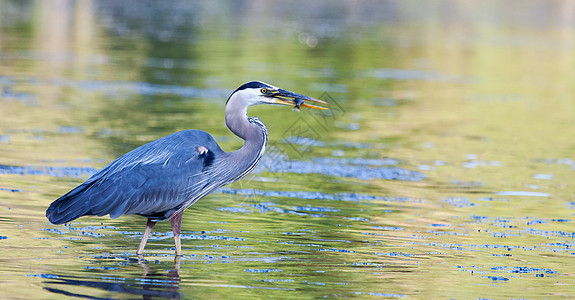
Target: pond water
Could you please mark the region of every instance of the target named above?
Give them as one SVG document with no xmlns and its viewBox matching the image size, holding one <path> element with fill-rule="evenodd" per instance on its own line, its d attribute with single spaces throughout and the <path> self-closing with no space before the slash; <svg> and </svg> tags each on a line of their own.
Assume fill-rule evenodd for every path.
<svg viewBox="0 0 575 300">
<path fill-rule="evenodd" d="M 572 1 L 313 1 L 244 1 L 238 2 L 142 1 L 2 1 L 0 8 L 0 297 L 21 299 L 102 298 L 316 298 L 327 297 L 396 298 L 575 298 L 575 187 L 573 181 L 575 173 L 575 9 Z M 136 147 L 176 131 L 193 128 L 207 131 L 229 152 L 243 145 L 224 125 L 224 101 L 235 88 L 249 80 L 260 80 L 327 101 L 331 109 L 324 114 L 302 109 L 299 114 L 286 107 L 252 107 L 249 113 L 265 121 L 270 133 L 267 152 L 257 169 L 248 177 L 205 197 L 184 213 L 182 239 L 183 257 L 175 259 L 169 222 L 157 224 L 141 260 L 135 254 L 146 220 L 140 216 L 83 217 L 67 225 L 51 225 L 44 216 L 47 205 L 119 156 Z"/>
</svg>

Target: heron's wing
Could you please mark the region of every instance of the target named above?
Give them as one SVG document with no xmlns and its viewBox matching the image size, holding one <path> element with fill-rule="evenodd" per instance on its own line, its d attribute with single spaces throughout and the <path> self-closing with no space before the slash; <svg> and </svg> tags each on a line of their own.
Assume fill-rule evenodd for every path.
<svg viewBox="0 0 575 300">
<path fill-rule="evenodd" d="M 157 215 L 177 209 L 200 191 L 203 187 L 205 174 L 201 168 L 203 158 L 199 155 L 195 154 L 187 159 L 172 158 L 173 162 L 136 165 L 128 171 L 124 171 L 116 176 L 114 180 L 107 180 L 99 185 L 99 189 L 104 191 L 91 209 L 90 214 L 101 216 L 109 214 L 113 219 L 123 214 Z"/>
<path fill-rule="evenodd" d="M 161 220 L 168 217 L 170 212 L 179 209 L 183 204 L 201 193 L 202 188 L 207 184 L 205 169 L 209 167 L 215 156 L 223 152 L 206 132 L 189 130 L 171 135 L 142 146 L 122 156 L 95 174 L 82 184 L 52 203 L 45 214 L 53 224 L 65 223 L 84 215 L 96 215 L 100 216 L 108 214 L 115 218 L 123 214 L 139 214 L 147 216 L 159 216 Z M 200 153 L 196 150 L 200 145 L 210 150 L 206 153 Z M 161 217 L 162 213 L 168 216 Z"/>
</svg>

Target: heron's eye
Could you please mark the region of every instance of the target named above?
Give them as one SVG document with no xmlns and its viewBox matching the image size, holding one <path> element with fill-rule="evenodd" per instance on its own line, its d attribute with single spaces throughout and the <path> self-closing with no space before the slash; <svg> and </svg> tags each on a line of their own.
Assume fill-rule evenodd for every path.
<svg viewBox="0 0 575 300">
<path fill-rule="evenodd" d="M 268 89 L 267 88 L 263 88 L 259 91 L 263 94 L 267 94 L 268 93 Z"/>
</svg>

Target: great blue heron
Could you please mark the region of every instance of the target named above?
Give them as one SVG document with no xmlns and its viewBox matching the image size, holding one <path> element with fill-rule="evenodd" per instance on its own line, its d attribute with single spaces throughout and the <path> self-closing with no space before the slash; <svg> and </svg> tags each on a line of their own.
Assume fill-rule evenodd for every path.
<svg viewBox="0 0 575 300">
<path fill-rule="evenodd" d="M 146 228 L 136 254 L 142 254 L 149 235 L 155 223 L 169 219 L 174 233 L 176 255 L 181 255 L 180 233 L 182 216 L 185 209 L 216 189 L 240 179 L 252 171 L 264 153 L 268 137 L 267 128 L 258 117 L 248 118 L 247 111 L 249 106 L 261 104 L 276 104 L 317 109 L 326 109 L 302 102 L 309 101 L 327 104 L 323 101 L 281 89 L 259 81 L 252 81 L 241 86 L 232 93 L 226 102 L 225 121 L 228 128 L 245 142 L 239 150 L 229 153 L 222 150 L 213 138 L 208 133 L 198 130 L 184 130 L 164 137 L 141 146 L 123 155 L 93 175 L 88 180 L 53 202 L 47 210 L 46 215 L 52 224 L 64 224 L 85 215 L 103 216 L 109 214 L 112 219 L 122 215 L 137 214 L 148 218 Z"/>
</svg>

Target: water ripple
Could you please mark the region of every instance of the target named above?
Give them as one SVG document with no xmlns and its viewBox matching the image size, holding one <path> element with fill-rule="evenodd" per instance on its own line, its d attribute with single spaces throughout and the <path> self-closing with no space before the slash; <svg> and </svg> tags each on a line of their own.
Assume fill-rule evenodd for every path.
<svg viewBox="0 0 575 300">
<path fill-rule="evenodd" d="M 376 163 L 385 164 L 389 162 L 383 160 L 379 161 L 374 161 L 358 160 L 354 161 L 346 160 L 337 160 L 329 158 L 321 158 L 311 161 L 300 161 L 296 160 L 284 161 L 278 161 L 270 162 L 264 161 L 254 172 L 268 171 L 274 173 L 318 174 L 340 177 L 355 178 L 363 180 L 378 179 L 409 181 L 420 181 L 426 178 L 426 175 L 420 172 L 397 167 L 366 167 L 365 164 L 372 164 Z M 358 161 L 361 165 L 355 165 Z"/>
</svg>

